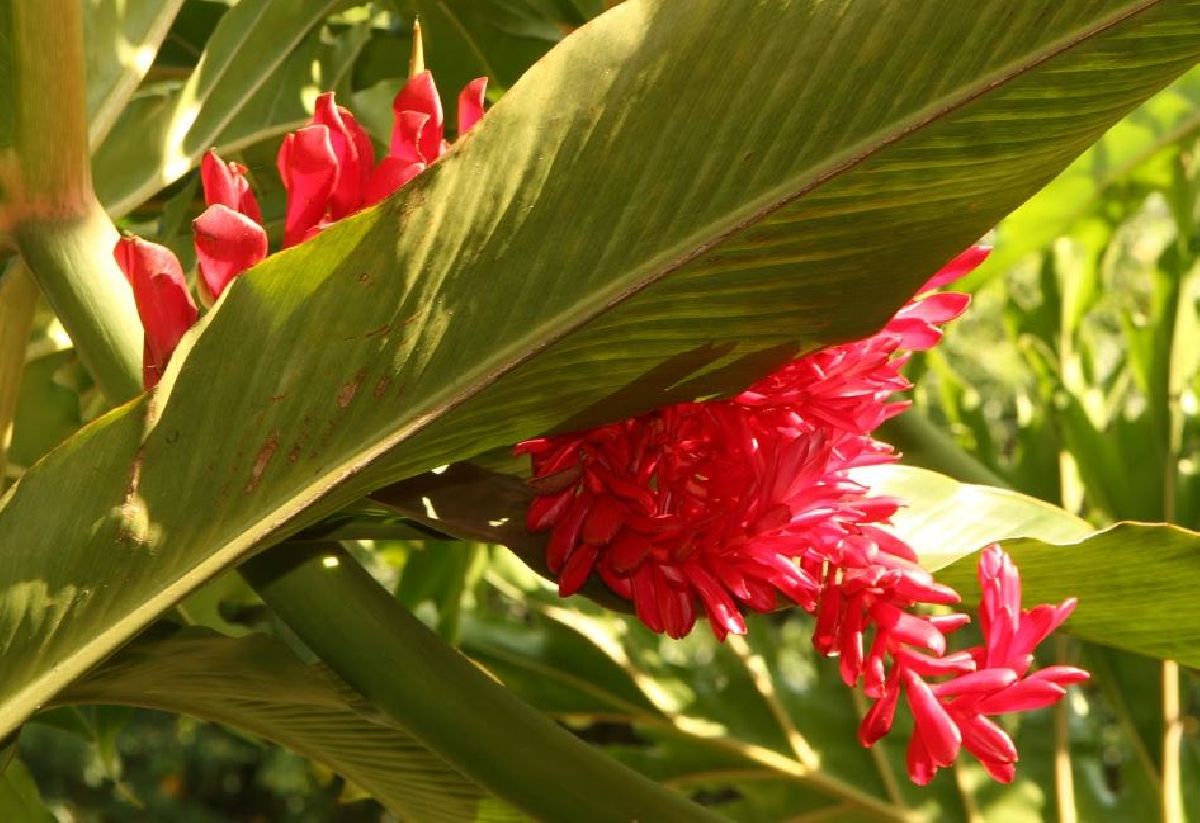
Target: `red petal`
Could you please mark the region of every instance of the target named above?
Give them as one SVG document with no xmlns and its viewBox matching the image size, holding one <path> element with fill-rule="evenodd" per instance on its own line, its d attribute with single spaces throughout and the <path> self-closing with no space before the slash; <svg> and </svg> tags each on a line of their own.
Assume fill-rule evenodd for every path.
<svg viewBox="0 0 1200 823">
<path fill-rule="evenodd" d="M 724 587 L 703 569 L 693 564 L 686 567 L 687 576 L 695 588 L 708 615 L 712 629 L 718 640 L 722 642 L 729 633 L 742 635 L 746 633 L 747 627 L 733 600 Z"/>
<path fill-rule="evenodd" d="M 863 718 L 858 731 L 858 738 L 862 746 L 869 748 L 891 730 L 900 692 L 899 687 L 893 686 L 873 705 Z"/>
<path fill-rule="evenodd" d="M 871 608 L 871 615 L 881 629 L 889 633 L 900 642 L 923 647 L 939 655 L 945 653 L 945 638 L 931 623 L 919 617 L 904 612 L 890 604 L 878 602 Z"/>
<path fill-rule="evenodd" d="M 233 278 L 267 257 L 268 241 L 265 230 L 250 218 L 223 205 L 212 205 L 193 222 L 194 243 L 201 283 L 211 301 L 215 301 Z"/>
<path fill-rule="evenodd" d="M 1047 707 L 1057 702 L 1066 694 L 1065 689 L 1057 684 L 1040 680 L 1026 679 L 979 702 L 975 707 L 980 714 L 999 714 L 1034 710 Z"/>
<path fill-rule="evenodd" d="M 631 576 L 632 592 L 636 615 L 645 625 L 653 631 L 661 634 L 664 630 L 664 625 L 650 566 L 644 564 Z"/>
<path fill-rule="evenodd" d="M 526 519 L 526 528 L 533 532 L 540 532 L 551 528 L 558 520 L 571 502 L 574 497 L 574 491 L 569 489 L 554 495 L 548 495 L 538 496 L 530 503 Z"/>
<path fill-rule="evenodd" d="M 961 736 L 957 727 L 928 685 L 911 671 L 905 671 L 902 676 L 904 680 L 907 701 L 915 719 L 918 731 L 933 762 L 939 766 L 950 766 L 956 758 L 961 744 Z"/>
<path fill-rule="evenodd" d="M 990 668 L 979 671 L 963 674 L 952 680 L 932 686 L 933 693 L 940 698 L 945 698 L 967 694 L 985 694 L 1005 689 L 1017 681 L 1017 674 L 1009 668 Z"/>
<path fill-rule="evenodd" d="M 597 496 L 583 524 L 582 531 L 582 538 L 584 542 L 596 545 L 605 545 L 613 539 L 624 523 L 628 512 L 627 508 L 611 496 Z"/>
<path fill-rule="evenodd" d="M 591 504 L 592 497 L 586 493 L 575 495 L 569 507 L 554 525 L 547 547 L 547 564 L 552 573 L 559 574 L 569 555 L 577 545 L 580 531 Z"/>
<path fill-rule="evenodd" d="M 991 252 L 990 246 L 974 245 L 958 255 L 950 261 L 931 278 L 919 291 L 923 292 L 940 287 L 956 280 L 971 272 L 984 262 Z"/>
<path fill-rule="evenodd" d="M 585 584 L 595 563 L 599 550 L 598 546 L 583 544 L 570 554 L 559 580 L 559 596 L 566 597 L 573 595 Z"/>
<path fill-rule="evenodd" d="M 328 129 L 331 147 L 336 158 L 338 169 L 338 179 L 331 197 L 331 216 L 335 221 L 362 208 L 366 184 L 374 165 L 374 150 L 369 138 L 348 110 L 336 105 L 333 92 L 326 92 L 317 97 L 312 125 L 323 125 Z"/>
<path fill-rule="evenodd" d="M 485 93 L 487 84 L 487 77 L 481 77 L 471 81 L 464 87 L 459 96 L 458 101 L 457 127 L 459 137 L 469 131 L 484 114 Z"/>
<path fill-rule="evenodd" d="M 170 250 L 133 236 L 119 238 L 114 250 L 114 257 L 131 285 L 136 305 L 145 331 L 143 373 L 146 388 L 150 388 L 158 382 L 180 338 L 197 320 L 197 310 L 190 294 L 178 260 Z"/>
<path fill-rule="evenodd" d="M 426 168 L 424 163 L 407 161 L 392 157 L 385 157 L 371 175 L 364 190 L 364 206 L 374 205 L 397 191 Z"/>
<path fill-rule="evenodd" d="M 201 181 L 206 203 L 210 206 L 220 204 L 243 214 L 258 223 L 262 222 L 261 212 L 253 193 L 245 176 L 246 168 L 237 162 L 224 162 L 214 151 L 210 150 L 203 156 L 201 163 Z"/>
<path fill-rule="evenodd" d="M 993 722 L 977 714 L 958 718 L 958 725 L 961 732 L 964 747 L 982 762 L 989 761 L 996 764 L 1015 762 L 1019 754 L 1013 742 L 1006 732 Z"/>
<path fill-rule="evenodd" d="M 908 745 L 906 755 L 906 767 L 911 780 L 919 786 L 926 786 L 937 773 L 937 766 L 933 761 L 918 730 L 913 733 Z"/>
<path fill-rule="evenodd" d="M 608 561 L 615 572 L 624 574 L 633 570 L 644 560 L 651 549 L 651 544 L 646 538 L 628 529 L 620 534 L 612 543 L 608 552 Z"/>
<path fill-rule="evenodd" d="M 277 163 L 281 179 L 288 194 L 284 246 L 289 247 L 301 242 L 312 228 L 318 225 L 330 205 L 330 199 L 337 183 L 338 169 L 337 159 L 332 146 L 329 129 L 321 124 L 303 128 L 286 136 L 279 153 Z"/>
<path fill-rule="evenodd" d="M 443 121 L 441 102 L 431 72 L 425 71 L 413 76 L 400 91 L 393 102 L 395 122 L 391 146 L 391 156 L 428 163 L 434 162 L 442 153 Z"/>
<path fill-rule="evenodd" d="M 1028 677 L 1029 679 L 1047 681 L 1063 687 L 1087 681 L 1090 677 L 1090 673 L 1085 670 L 1068 666 L 1050 666 L 1037 671 Z"/>
</svg>

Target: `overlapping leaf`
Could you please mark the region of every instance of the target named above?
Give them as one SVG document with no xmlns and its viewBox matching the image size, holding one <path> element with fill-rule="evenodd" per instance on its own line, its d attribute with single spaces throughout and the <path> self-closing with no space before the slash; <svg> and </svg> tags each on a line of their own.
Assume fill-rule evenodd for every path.
<svg viewBox="0 0 1200 823">
<path fill-rule="evenodd" d="M 662 2 L 631 0 L 578 32 L 536 65 L 458 149 L 391 201 L 267 262 L 236 283 L 174 363 L 154 397 L 135 401 L 86 428 L 25 475 L 0 510 L 0 652 L 0 727 L 9 728 L 196 585 L 252 550 L 381 484 L 558 426 L 618 416 L 676 398 L 735 388 L 800 349 L 872 331 L 937 266 L 1059 170 L 1109 124 L 1200 57 L 1199 0 L 1076 1 L 1055 6 L 969 8 L 954 0 L 912 4 Z M 188 133 L 188 156 L 227 119 L 215 90 Z"/>
<path fill-rule="evenodd" d="M 168 635 L 139 639 L 59 697 L 58 703 L 114 704 L 159 709 L 216 721 L 277 741 L 323 764 L 364 789 L 405 820 L 446 821 L 519 819 L 516 814 L 491 798 L 406 733 L 384 722 L 359 696 L 319 666 L 304 665 L 282 642 L 258 634 L 234 639 L 203 630 L 191 629 Z"/>
</svg>

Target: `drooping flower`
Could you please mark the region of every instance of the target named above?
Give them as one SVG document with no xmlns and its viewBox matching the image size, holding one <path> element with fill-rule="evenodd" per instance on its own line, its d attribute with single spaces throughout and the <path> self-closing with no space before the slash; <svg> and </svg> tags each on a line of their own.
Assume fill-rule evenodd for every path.
<svg viewBox="0 0 1200 823">
<path fill-rule="evenodd" d="M 1016 749 L 987 714 L 1046 705 L 1087 674 L 1075 669 L 1048 669 L 1024 679 L 1033 647 L 1066 617 L 1073 603 L 1021 612 L 1014 568 L 989 550 L 983 561 L 994 592 L 984 596 L 986 647 L 948 654 L 946 636 L 966 623 L 967 615 L 928 616 L 917 607 L 956 604 L 960 596 L 918 565 L 916 552 L 884 528 L 901 501 L 875 496 L 850 476 L 852 468 L 896 460 L 892 448 L 870 437 L 878 426 L 908 406 L 892 396 L 910 386 L 900 372 L 909 352 L 931 348 L 941 337 L 940 325 L 964 311 L 968 297 L 934 290 L 978 266 L 988 251 L 975 246 L 948 263 L 874 336 L 800 356 L 730 399 L 678 404 L 588 431 L 542 437 L 520 443 L 515 452 L 531 456 L 534 497 L 526 519 L 531 532 L 548 532 L 547 565 L 558 578 L 560 595 L 574 594 L 593 574 L 633 605 L 637 617 L 652 630 L 677 638 L 687 634 L 703 611 L 718 639 L 747 630 L 742 611 L 771 612 L 783 596 L 816 616 L 813 645 L 823 655 L 838 656 L 842 680 L 876 700 L 860 729 L 860 741 L 869 746 L 889 731 L 902 691 L 917 723 L 909 750 L 909 776 L 923 784 L 967 748 L 998 778 L 1010 777 Z"/>
<path fill-rule="evenodd" d="M 792 361 L 731 399 L 675 404 L 632 419 L 591 430 L 524 441 L 515 450 L 531 455 L 536 496 L 526 523 L 532 531 L 549 531 L 548 565 L 560 580 L 560 594 L 572 594 L 595 572 L 618 594 L 631 600 L 639 616 L 652 629 L 678 637 L 690 631 L 700 608 L 707 613 L 716 636 L 746 631 L 739 606 L 762 612 L 773 610 L 779 593 L 811 611 L 831 575 L 859 587 L 846 606 L 859 609 L 878 582 L 869 576 L 885 572 L 912 590 L 944 603 L 946 596 L 917 565 L 913 551 L 872 525 L 886 523 L 898 502 L 873 497 L 849 476 L 850 468 L 894 460 L 891 448 L 869 437 L 871 431 L 907 406 L 889 398 L 909 385 L 901 374 L 902 350 L 931 347 L 940 333 L 935 326 L 965 309 L 966 296 L 923 293 L 903 308 L 883 330 L 867 339 L 821 350 Z M 963 256 L 978 263 L 983 254 L 973 248 Z M 947 268 L 964 268 L 960 256 Z"/>
<path fill-rule="evenodd" d="M 143 376 L 145 388 L 151 388 L 159 381 L 171 356 L 185 332 L 196 322 L 197 310 L 188 289 L 179 261 L 169 249 L 133 236 L 125 236 L 119 239 L 114 249 L 114 257 L 131 286 L 138 312 L 144 328 Z"/>
<path fill-rule="evenodd" d="M 881 692 L 870 696 L 879 698 L 860 725 L 859 738 L 868 747 L 889 731 L 900 691 L 904 690 L 916 724 L 907 753 L 908 770 L 913 781 L 923 785 L 933 778 L 938 769 L 954 762 L 959 744 L 976 757 L 994 779 L 1008 783 L 1014 776 L 1018 753 L 1009 735 L 988 716 L 1040 709 L 1054 704 L 1065 696 L 1067 686 L 1088 680 L 1086 670 L 1058 664 L 1030 673 L 1035 647 L 1066 620 L 1076 605 L 1072 598 L 1056 606 L 1045 604 L 1026 610 L 1021 607 L 1019 574 L 1010 557 L 996 544 L 983 549 L 978 566 L 981 586 L 980 625 L 984 644 L 951 655 L 961 663 L 957 667 L 931 668 L 902 655 L 893 656 L 893 668 Z M 923 679 L 943 676 L 950 678 L 930 685 Z"/>
</svg>

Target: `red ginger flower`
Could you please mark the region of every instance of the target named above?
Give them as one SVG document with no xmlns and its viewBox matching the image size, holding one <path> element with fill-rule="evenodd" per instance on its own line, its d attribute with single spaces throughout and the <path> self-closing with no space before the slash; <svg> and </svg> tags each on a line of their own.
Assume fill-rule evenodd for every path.
<svg viewBox="0 0 1200 823">
<path fill-rule="evenodd" d="M 956 604 L 960 596 L 919 566 L 914 550 L 882 528 L 900 502 L 872 496 L 848 475 L 851 468 L 897 459 L 891 449 L 868 435 L 908 405 L 888 398 L 910 386 L 900 373 L 909 351 L 931 348 L 942 337 L 938 326 L 964 311 L 968 297 L 928 292 L 974 269 L 988 252 L 977 246 L 953 259 L 875 336 L 799 357 L 731 399 L 679 404 L 596 429 L 524 441 L 515 450 L 532 456 L 534 498 L 526 521 L 531 531 L 550 531 L 546 559 L 564 597 L 577 591 L 594 572 L 617 594 L 631 601 L 638 616 L 651 630 L 678 638 L 688 633 L 703 608 L 718 639 L 747 630 L 741 610 L 772 611 L 781 594 L 816 616 L 813 644 L 824 655 L 839 655 L 842 680 L 877 700 L 859 730 L 862 743 L 869 746 L 889 731 L 902 690 L 918 722 L 909 750 L 909 776 L 923 784 L 967 747 L 999 779 L 1010 779 L 1017 752 L 1008 738 L 986 715 L 1043 706 L 1063 696 L 1063 686 L 1087 677 L 1079 670 L 1056 666 L 1025 678 L 1033 647 L 1068 616 L 1074 602 L 1022 612 L 1015 569 L 997 548 L 984 553 L 984 648 L 947 654 L 946 635 L 968 622 L 965 615 L 925 617 L 912 613 L 915 606 Z M 954 677 L 931 686 L 924 678 Z"/>
<path fill-rule="evenodd" d="M 144 328 L 143 377 L 145 386 L 151 389 L 159 381 L 174 350 L 185 332 L 196 322 L 197 310 L 188 289 L 179 261 L 169 249 L 133 236 L 126 236 L 119 239 L 114 250 L 114 257 L 131 285 L 137 309 Z"/>
<path fill-rule="evenodd" d="M 873 497 L 848 475 L 852 468 L 896 459 L 890 448 L 867 435 L 907 405 L 887 398 L 909 385 L 901 375 L 902 349 L 929 348 L 941 336 L 935 325 L 961 313 L 967 302 L 965 295 L 931 294 L 910 301 L 880 333 L 860 341 L 824 349 L 790 362 L 732 399 L 678 404 L 598 429 L 524 441 L 515 451 L 531 455 L 535 488 L 541 493 L 531 505 L 526 524 L 533 531 L 550 531 L 547 560 L 564 596 L 576 592 L 594 570 L 616 593 L 633 601 L 638 616 L 652 629 L 678 638 L 692 630 L 699 606 L 707 613 L 717 638 L 746 631 L 739 607 L 765 612 L 775 608 L 777 592 L 812 611 L 829 582 L 845 578 L 855 592 L 845 607 L 861 609 L 880 582 L 863 578 L 883 569 L 908 593 L 916 590 L 941 603 L 947 596 L 916 564 L 913 551 L 871 524 L 886 523 L 898 503 Z M 934 280 L 971 270 L 987 253 L 974 247 L 950 263 Z M 910 622 L 900 620 L 895 630 L 903 632 Z"/>
<path fill-rule="evenodd" d="M 1067 666 L 1051 666 L 1029 674 L 1034 648 L 1065 620 L 1076 607 L 1072 598 L 1057 606 L 1043 604 L 1029 610 L 1021 609 L 1019 575 L 1010 557 L 996 544 L 983 550 L 978 564 L 982 595 L 980 614 L 984 644 L 941 659 L 947 663 L 939 668 L 903 655 L 894 655 L 892 668 L 882 688 L 872 695 L 878 699 L 860 725 L 859 739 L 867 747 L 890 731 L 900 691 L 904 691 L 916 724 L 907 752 L 908 772 L 915 783 L 928 784 L 939 768 L 953 764 L 962 747 L 975 756 L 996 780 L 1011 782 L 1019 754 L 1009 735 L 987 716 L 1045 708 L 1059 701 L 1066 693 L 1066 686 L 1089 679 L 1085 670 Z M 947 676 L 951 678 L 931 685 L 922 678 Z M 966 615 L 956 615 L 953 628 L 966 623 Z"/>
<path fill-rule="evenodd" d="M 283 246 L 301 243 L 333 222 L 388 197 L 448 150 L 444 139 L 440 99 L 428 71 L 412 78 L 396 97 L 393 151 L 376 167 L 372 141 L 349 111 L 335 103 L 332 91 L 318 96 L 311 124 L 285 137 L 276 162 L 288 195 Z M 261 213 L 242 164 L 224 161 L 210 150 L 201 161 L 201 183 L 208 208 L 193 222 L 199 291 L 206 304 L 212 304 L 235 277 L 267 257 L 269 244 Z M 136 238 L 123 238 L 113 252 L 131 284 L 145 331 L 144 382 L 146 389 L 155 386 L 181 336 L 198 318 L 178 261 L 168 249 Z M 483 116 L 486 77 L 469 82 L 459 98 L 459 131 L 460 137 Z"/>
</svg>

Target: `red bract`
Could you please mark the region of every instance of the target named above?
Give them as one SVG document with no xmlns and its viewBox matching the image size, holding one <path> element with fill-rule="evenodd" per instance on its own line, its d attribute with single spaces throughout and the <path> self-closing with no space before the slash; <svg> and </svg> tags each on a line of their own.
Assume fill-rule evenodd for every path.
<svg viewBox="0 0 1200 823">
<path fill-rule="evenodd" d="M 421 72 L 407 83 L 395 99 L 396 122 L 392 152 L 376 166 L 373 143 L 349 110 L 337 105 L 332 91 L 318 96 L 310 124 L 285 137 L 277 157 L 278 172 L 288 194 L 284 230 L 284 248 L 303 242 L 336 221 L 389 196 L 439 158 L 448 148 L 443 136 L 440 98 L 429 72 Z M 199 291 L 204 302 L 211 306 L 235 277 L 264 259 L 268 253 L 268 240 L 259 206 L 241 164 L 224 161 L 210 150 L 201 161 L 201 180 L 207 208 L 193 223 Z M 182 333 L 196 321 L 196 313 L 177 259 L 168 249 L 128 237 L 116 246 L 115 255 L 133 286 L 147 341 L 144 357 L 144 382 L 147 389 L 156 384 Z M 459 130 L 462 135 L 483 116 L 485 77 L 470 82 L 459 97 Z"/>
<path fill-rule="evenodd" d="M 234 277 L 259 262 L 267 255 L 268 241 L 258 204 L 245 176 L 246 168 L 239 163 L 222 161 L 213 150 L 204 155 L 201 164 L 201 181 L 206 203 L 210 206 L 193 224 L 198 273 L 198 286 L 202 299 L 210 306 Z"/>
<path fill-rule="evenodd" d="M 399 92 L 393 101 L 394 123 L 389 152 L 376 167 L 374 149 L 368 136 L 348 110 L 335 104 L 332 91 L 319 96 L 310 125 L 286 137 L 277 159 L 278 170 L 289 195 L 284 240 L 285 248 L 303 241 L 333 222 L 386 198 L 442 156 L 450 146 L 445 142 L 441 101 L 431 74 L 425 70 L 412 77 Z M 466 86 L 459 100 L 460 136 L 482 116 L 486 78 L 479 78 Z"/>
<path fill-rule="evenodd" d="M 901 503 L 873 496 L 850 476 L 851 468 L 896 460 L 891 448 L 869 437 L 874 429 L 908 405 L 889 398 L 910 386 L 900 373 L 908 352 L 934 347 L 942 335 L 938 326 L 963 312 L 968 297 L 929 291 L 975 268 L 987 255 L 976 246 L 949 262 L 877 335 L 799 357 L 731 399 L 672 405 L 644 415 L 595 429 L 524 441 L 515 450 L 531 457 L 535 498 L 526 517 L 529 530 L 549 532 L 547 560 L 564 596 L 577 592 L 593 574 L 633 605 L 638 618 L 652 630 L 678 638 L 688 633 L 702 611 L 718 639 L 747 630 L 742 611 L 771 612 L 782 595 L 816 616 L 812 643 L 821 654 L 838 656 L 843 681 L 877 700 L 860 729 L 860 739 L 869 746 L 889 731 L 902 690 L 917 722 L 909 754 L 910 776 L 924 783 L 966 747 L 1001 778 L 1014 761 L 1001 730 L 983 715 L 1044 705 L 1062 696 L 1064 682 L 1087 675 L 1074 668 L 1019 680 L 1028 668 L 1032 648 L 1065 618 L 1073 604 L 1021 613 L 1014 569 L 986 553 L 985 560 L 1005 582 L 985 598 L 985 627 L 995 627 L 985 651 L 947 653 L 946 635 L 965 624 L 965 615 L 920 617 L 913 607 L 955 604 L 960 598 L 918 565 L 915 551 L 882 528 Z M 938 692 L 958 682 L 974 696 Z M 925 678 L 957 678 L 930 686 Z"/>
<path fill-rule="evenodd" d="M 173 352 L 184 334 L 196 321 L 197 311 L 178 260 L 168 248 L 132 236 L 119 239 L 114 249 L 114 257 L 131 285 L 137 309 L 144 328 L 143 379 L 146 387 L 151 388 L 159 381 Z"/>
</svg>

